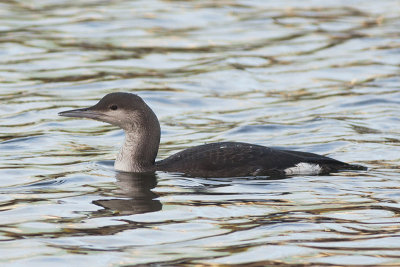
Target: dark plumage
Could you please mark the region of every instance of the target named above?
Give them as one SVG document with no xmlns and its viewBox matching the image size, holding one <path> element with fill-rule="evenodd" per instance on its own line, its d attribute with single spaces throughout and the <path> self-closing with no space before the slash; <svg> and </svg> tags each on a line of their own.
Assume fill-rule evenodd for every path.
<svg viewBox="0 0 400 267">
<path fill-rule="evenodd" d="M 218 143 L 212 143 L 189 148 L 173 155 L 163 160 L 156 162 L 156 170 L 172 172 L 182 172 L 191 176 L 210 177 L 225 177 L 248 176 L 285 176 L 285 169 L 292 167 L 301 162 L 313 164 L 318 164 L 321 168 L 320 174 L 341 170 L 360 170 L 365 168 L 361 166 L 348 164 L 331 158 L 311 153 L 285 150 L 280 150 L 253 144 L 234 142 L 222 142 Z"/>
</svg>

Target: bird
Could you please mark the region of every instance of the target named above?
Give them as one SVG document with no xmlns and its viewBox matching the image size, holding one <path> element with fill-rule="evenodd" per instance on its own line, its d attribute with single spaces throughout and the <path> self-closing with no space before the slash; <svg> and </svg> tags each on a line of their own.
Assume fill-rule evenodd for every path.
<svg viewBox="0 0 400 267">
<path fill-rule="evenodd" d="M 156 161 L 160 140 L 161 133 L 159 120 L 153 111 L 138 94 L 123 92 L 114 92 L 106 95 L 96 104 L 90 107 L 64 111 L 59 113 L 60 116 L 92 119 L 111 124 L 120 128 L 125 132 L 125 140 L 116 158 L 114 165 L 115 170 L 120 172 L 143 173 L 160 171 L 165 172 L 180 173 L 191 177 L 214 178 L 233 177 L 255 177 L 259 176 L 280 177 L 285 177 L 297 175 L 321 175 L 346 170 L 368 170 L 364 166 L 342 162 L 329 157 L 307 152 L 279 149 L 259 145 L 240 142 L 223 142 L 209 143 L 188 148 L 161 160 Z"/>
</svg>

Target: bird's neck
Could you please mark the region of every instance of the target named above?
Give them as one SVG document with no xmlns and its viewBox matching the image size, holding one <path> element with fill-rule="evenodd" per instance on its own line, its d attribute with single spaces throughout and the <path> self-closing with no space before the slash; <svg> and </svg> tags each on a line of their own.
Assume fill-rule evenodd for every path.
<svg viewBox="0 0 400 267">
<path fill-rule="evenodd" d="M 115 169 L 119 171 L 130 172 L 143 172 L 154 171 L 155 167 L 154 163 L 156 158 L 159 146 L 160 138 L 160 128 L 158 122 L 149 129 L 138 129 L 130 131 L 125 131 L 125 139 L 123 145 L 120 150 L 114 165 Z"/>
</svg>

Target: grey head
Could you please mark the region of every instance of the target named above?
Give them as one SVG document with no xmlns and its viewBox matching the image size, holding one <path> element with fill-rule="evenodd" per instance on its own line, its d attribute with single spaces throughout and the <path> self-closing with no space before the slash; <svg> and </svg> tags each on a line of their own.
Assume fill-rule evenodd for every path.
<svg viewBox="0 0 400 267">
<path fill-rule="evenodd" d="M 86 118 L 102 121 L 119 127 L 127 131 L 131 131 L 135 128 L 145 126 L 148 122 L 149 117 L 154 114 L 140 96 L 134 94 L 121 92 L 106 94 L 98 103 L 93 106 L 86 108 L 70 110 L 58 113 L 60 116 Z"/>
<path fill-rule="evenodd" d="M 58 114 L 61 116 L 83 118 L 88 118 L 108 123 L 119 127 L 125 131 L 126 135 L 125 142 L 115 162 L 115 169 L 128 172 L 138 172 L 149 171 L 154 168 L 154 164 L 158 149 L 160 138 L 160 126 L 157 117 L 148 105 L 144 102 L 142 98 L 137 95 L 130 93 L 117 92 L 108 94 L 101 99 L 98 103 L 90 107 L 65 111 Z"/>
</svg>

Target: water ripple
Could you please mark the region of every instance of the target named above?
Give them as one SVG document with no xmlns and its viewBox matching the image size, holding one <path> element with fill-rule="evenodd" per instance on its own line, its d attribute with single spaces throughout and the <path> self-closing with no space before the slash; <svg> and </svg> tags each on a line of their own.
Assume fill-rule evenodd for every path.
<svg viewBox="0 0 400 267">
<path fill-rule="evenodd" d="M 6 266 L 29 265 L 85 266 L 90 265 L 211 265 L 266 266 L 399 265 L 400 238 L 399 219 L 400 210 L 398 189 L 400 129 L 399 56 L 399 2 L 387 0 L 377 2 L 352 0 L 345 3 L 320 1 L 170 1 L 111 1 L 93 0 L 80 2 L 31 0 L 27 1 L 0 1 L 0 68 L 1 98 L 0 115 L 0 239 L 1 263 Z M 159 173 L 148 176 L 116 173 L 111 166 L 124 135 L 117 128 L 94 121 L 73 120 L 56 116 L 62 110 L 92 105 L 105 94 L 118 91 L 134 92 L 142 96 L 158 115 L 162 128 L 162 139 L 158 157 L 163 158 L 187 147 L 215 141 L 241 141 L 318 153 L 369 166 L 369 172 L 346 172 L 330 175 L 273 180 L 265 178 L 211 179 L 191 178 L 176 174 Z"/>
</svg>

